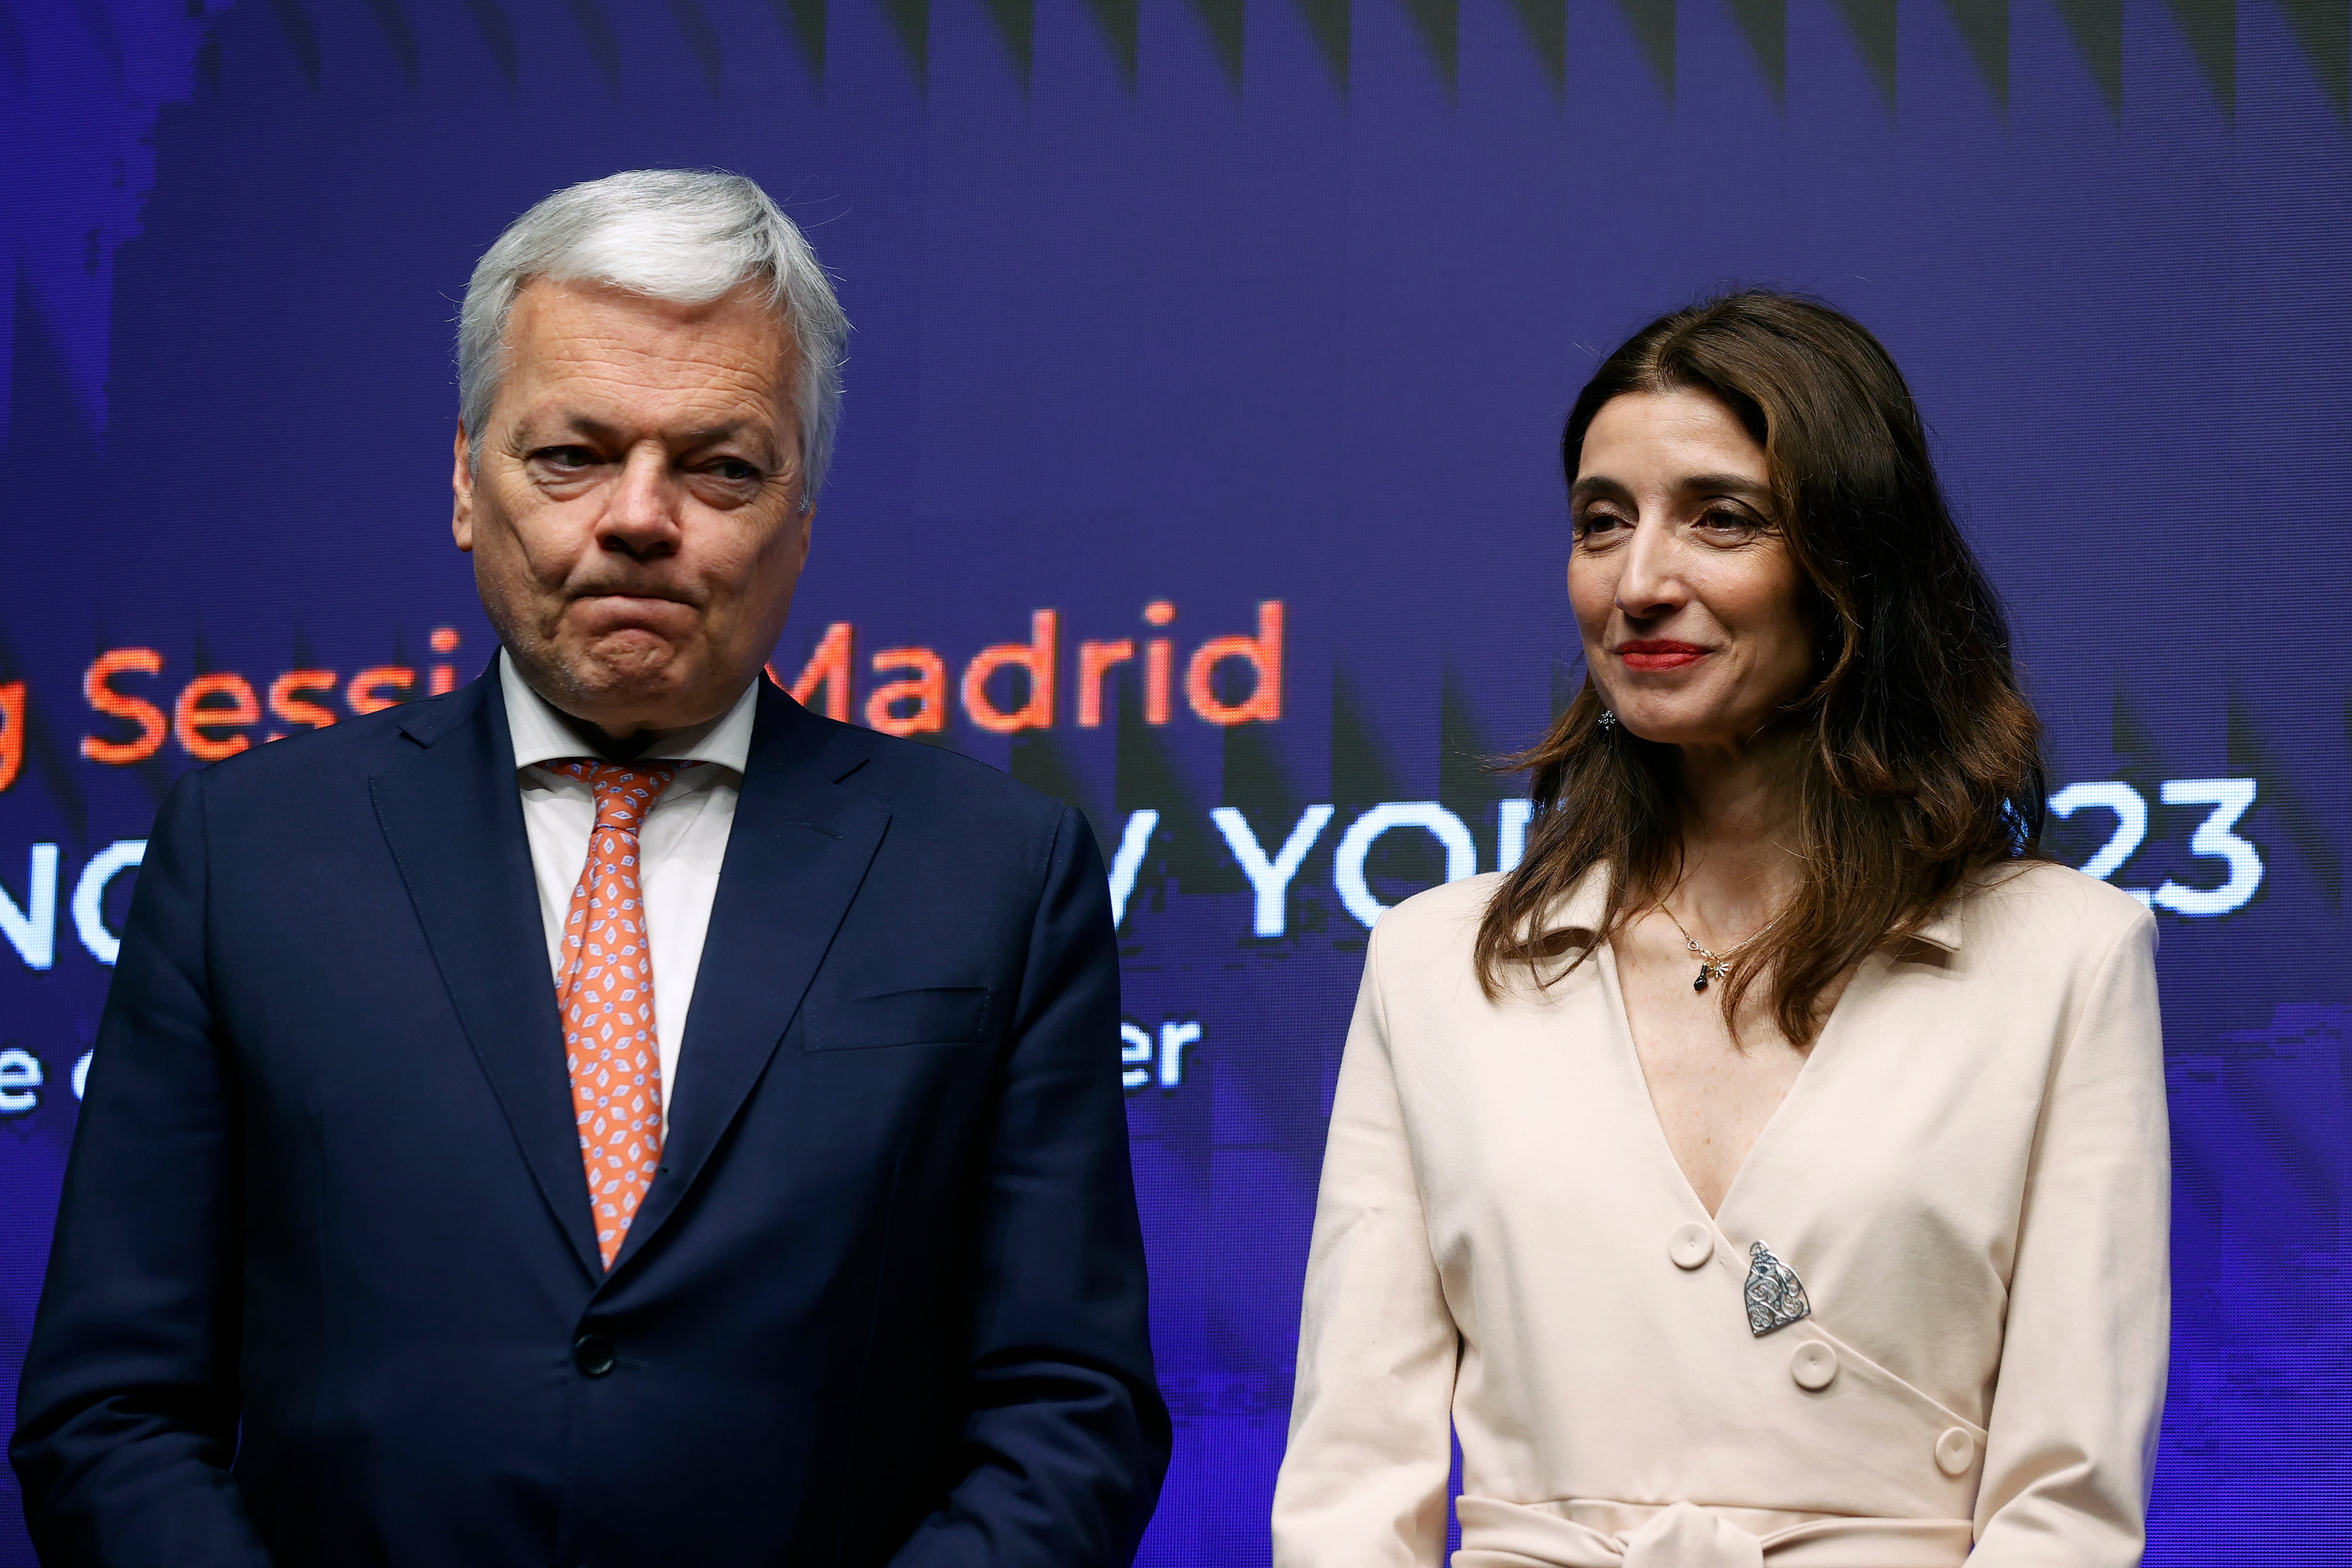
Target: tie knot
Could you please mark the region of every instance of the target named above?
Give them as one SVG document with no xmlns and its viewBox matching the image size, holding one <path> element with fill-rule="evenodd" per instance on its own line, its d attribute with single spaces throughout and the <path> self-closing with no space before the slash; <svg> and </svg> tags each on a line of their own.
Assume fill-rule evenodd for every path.
<svg viewBox="0 0 2352 1568">
<path fill-rule="evenodd" d="M 695 765 L 691 763 L 610 763 L 593 758 L 553 759 L 545 764 L 551 771 L 587 781 L 594 791 L 596 808 L 595 829 L 613 828 L 635 836 L 647 814 L 682 768 Z"/>
</svg>

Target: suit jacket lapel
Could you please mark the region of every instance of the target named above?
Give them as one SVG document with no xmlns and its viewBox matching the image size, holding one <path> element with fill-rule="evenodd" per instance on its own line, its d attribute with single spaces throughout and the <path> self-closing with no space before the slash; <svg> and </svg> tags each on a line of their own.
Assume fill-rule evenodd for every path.
<svg viewBox="0 0 2352 1568">
<path fill-rule="evenodd" d="M 551 1213 L 592 1277 L 602 1277 L 541 914 L 496 663 L 452 700 L 425 704 L 401 725 L 417 749 L 370 780 L 375 810 L 460 1021 Z"/>
<path fill-rule="evenodd" d="M 837 742 L 842 732 L 813 718 L 789 697 L 763 679 L 749 757 L 700 962 L 680 1057 L 681 1092 L 674 1102 L 659 1173 L 614 1260 L 615 1276 L 677 1209 L 769 1063 L 865 877 L 889 822 L 888 810 L 837 786 L 863 758 Z"/>
</svg>

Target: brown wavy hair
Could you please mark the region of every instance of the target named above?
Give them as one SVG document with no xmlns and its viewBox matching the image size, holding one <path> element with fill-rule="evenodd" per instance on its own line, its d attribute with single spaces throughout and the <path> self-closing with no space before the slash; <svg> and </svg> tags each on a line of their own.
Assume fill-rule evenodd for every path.
<svg viewBox="0 0 2352 1568">
<path fill-rule="evenodd" d="M 1902 374 L 1869 331 L 1828 305 L 1789 294 L 1749 289 L 1661 316 L 1609 356 L 1580 394 L 1561 437 L 1561 464 L 1572 485 L 1587 430 L 1602 406 L 1623 394 L 1697 391 L 1720 400 L 1764 448 L 1783 542 L 1800 570 L 1801 611 L 1816 636 L 1818 679 L 1776 714 L 1770 728 L 1804 737 L 1794 802 L 1802 884 L 1768 934 L 1734 961 L 1720 996 L 1727 1024 L 1752 985 L 1769 984 L 1772 1014 L 1786 1038 L 1802 1047 L 1816 1037 L 1832 986 L 1875 947 L 1911 936 L 1935 919 L 1974 872 L 2001 862 L 2039 858 L 2047 790 L 2041 724 L 2014 676 L 2007 622 L 1997 595 L 1955 523 L 1933 470 L 1924 426 Z M 1604 703 L 1590 677 L 1539 744 L 1497 765 L 1529 773 L 1535 811 L 1522 863 L 1505 879 L 1486 909 L 1474 952 L 1479 981 L 1491 1000 L 1520 965 L 1539 986 L 1559 978 L 1670 889 L 1681 871 L 1679 751 L 1600 723 Z M 1546 918 L 1595 866 L 1612 868 L 1605 915 L 1587 942 L 1545 927 Z"/>
</svg>

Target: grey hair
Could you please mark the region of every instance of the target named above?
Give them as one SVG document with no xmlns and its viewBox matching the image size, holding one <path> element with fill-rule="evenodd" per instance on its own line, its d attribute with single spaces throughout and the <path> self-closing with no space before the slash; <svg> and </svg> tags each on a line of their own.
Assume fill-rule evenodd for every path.
<svg viewBox="0 0 2352 1568">
<path fill-rule="evenodd" d="M 542 199 L 508 226 L 476 265 L 457 323 L 457 355 L 461 415 L 474 459 L 507 365 L 506 331 L 515 298 L 532 280 L 592 281 L 674 304 L 700 305 L 719 298 L 749 279 L 759 279 L 793 340 L 797 369 L 793 405 L 800 436 L 803 505 L 813 506 L 830 462 L 839 416 L 842 363 L 849 325 L 825 274 L 800 229 L 753 180 L 732 174 L 687 170 L 637 170 L 570 186 Z"/>
</svg>

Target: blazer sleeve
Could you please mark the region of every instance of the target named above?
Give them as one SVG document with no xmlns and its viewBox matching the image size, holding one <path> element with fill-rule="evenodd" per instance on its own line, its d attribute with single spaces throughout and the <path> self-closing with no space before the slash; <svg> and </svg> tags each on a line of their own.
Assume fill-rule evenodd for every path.
<svg viewBox="0 0 2352 1568">
<path fill-rule="evenodd" d="M 208 973 L 204 774 L 185 774 L 168 795 L 148 845 L 99 1031 L 68 1164 L 46 1280 L 18 1393 L 18 1424 L 10 1446 L 30 1531 L 44 1563 L 134 1568 L 166 1563 L 194 1568 L 266 1568 L 267 1557 L 229 1474 L 238 1427 L 239 1240 L 238 1103 L 226 1045 L 215 1025 Z"/>
<path fill-rule="evenodd" d="M 1129 1563 L 1155 1503 L 1171 1452 L 1171 1422 L 1154 1380 L 1147 1320 L 1146 1276 L 1118 1070 L 1119 973 L 1105 873 L 1085 818 L 1066 808 L 1055 830 L 1013 1016 L 1013 1036 L 984 1166 L 966 1377 L 971 1406 L 965 1434 L 969 1466 L 946 1500 L 892 1559 L 893 1568 L 1087 1568 Z"/>
<path fill-rule="evenodd" d="M 1432 1568 L 1444 1558 L 1451 1452 L 1451 1412 L 1460 1337 L 1443 1294 L 1409 1147 L 1381 986 L 1384 923 L 1374 931 L 1336 1088 L 1307 1272 L 1288 1444 L 1272 1508 L 1276 1568 Z"/>
<path fill-rule="evenodd" d="M 2011 1284 L 2005 1342 L 1991 1411 L 1971 1563 L 1988 1568 L 2128 1568 L 2142 1561 L 2146 1510 L 2167 1376 L 2169 1325 L 2169 1142 L 2151 917 L 2142 912 L 2097 963 L 2053 1066 L 2032 1158 Z"/>
</svg>

